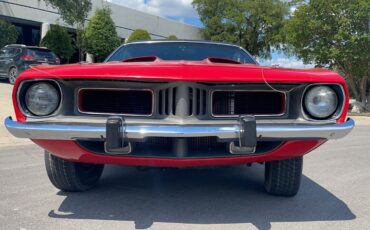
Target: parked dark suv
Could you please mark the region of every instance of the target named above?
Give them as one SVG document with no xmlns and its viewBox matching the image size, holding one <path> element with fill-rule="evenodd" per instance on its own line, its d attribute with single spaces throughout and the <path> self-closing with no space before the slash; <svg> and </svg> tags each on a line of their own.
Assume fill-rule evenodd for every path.
<svg viewBox="0 0 370 230">
<path fill-rule="evenodd" d="M 32 65 L 47 64 L 60 64 L 60 60 L 53 52 L 46 48 L 39 47 L 14 44 L 15 45 L 8 45 L 0 50 L 0 78 L 8 78 L 10 83 L 13 84 L 19 74 L 27 69 Z"/>
</svg>

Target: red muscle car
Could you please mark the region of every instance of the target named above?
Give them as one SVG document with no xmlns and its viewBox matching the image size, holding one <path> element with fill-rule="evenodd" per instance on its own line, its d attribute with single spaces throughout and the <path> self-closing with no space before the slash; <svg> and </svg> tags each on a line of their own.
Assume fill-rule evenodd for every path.
<svg viewBox="0 0 370 230">
<path fill-rule="evenodd" d="M 221 43 L 194 41 L 150 41 L 126 44 L 115 50 L 102 64 L 78 64 L 59 66 L 39 66 L 26 71 L 16 81 L 13 92 L 13 101 L 16 119 L 6 118 L 5 124 L 10 133 L 17 137 L 30 139 L 45 150 L 45 164 L 49 178 L 55 187 L 65 191 L 84 191 L 95 185 L 101 176 L 105 164 L 115 164 L 133 166 L 174 167 L 223 166 L 258 162 L 265 164 L 265 190 L 272 195 L 293 196 L 298 192 L 302 172 L 303 156 L 329 140 L 344 137 L 354 128 L 354 121 L 346 117 L 349 98 L 347 87 L 343 78 L 336 73 L 325 69 L 314 69 L 298 70 L 259 66 L 247 51 L 237 46 Z"/>
</svg>

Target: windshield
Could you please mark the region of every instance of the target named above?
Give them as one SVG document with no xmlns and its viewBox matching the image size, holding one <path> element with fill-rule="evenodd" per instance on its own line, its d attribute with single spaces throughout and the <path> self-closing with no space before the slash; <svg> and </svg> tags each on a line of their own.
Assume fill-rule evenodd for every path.
<svg viewBox="0 0 370 230">
<path fill-rule="evenodd" d="M 179 60 L 200 61 L 211 57 L 216 58 L 222 58 L 234 60 L 243 63 L 256 64 L 249 54 L 240 48 L 235 46 L 217 44 L 186 42 L 162 42 L 158 43 L 142 43 L 130 44 L 123 46 L 117 50 L 106 60 L 107 62 L 112 61 L 120 61 L 131 58 L 147 56 L 156 56 L 163 60 Z"/>
</svg>

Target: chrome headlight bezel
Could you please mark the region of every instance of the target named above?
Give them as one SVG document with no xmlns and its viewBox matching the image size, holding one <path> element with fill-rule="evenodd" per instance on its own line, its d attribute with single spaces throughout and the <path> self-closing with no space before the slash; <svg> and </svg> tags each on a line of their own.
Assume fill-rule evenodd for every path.
<svg viewBox="0 0 370 230">
<path fill-rule="evenodd" d="M 343 111 L 345 102 L 345 93 L 343 88 L 342 85 L 338 84 L 332 84 L 319 83 L 315 84 L 311 84 L 307 86 L 306 87 L 303 93 L 301 101 L 301 105 L 303 116 L 306 120 L 318 121 L 329 120 L 335 120 L 339 118 Z M 306 97 L 308 93 L 316 87 L 327 87 L 331 89 L 336 95 L 337 104 L 335 109 L 331 113 L 326 116 L 317 116 L 313 115 L 307 107 L 306 102 Z"/>
<path fill-rule="evenodd" d="M 58 82 L 54 80 L 48 79 L 44 79 L 46 80 L 32 80 L 21 82 L 21 83 L 18 89 L 17 96 L 18 104 L 19 108 L 23 114 L 27 117 L 34 118 L 41 118 L 50 117 L 54 116 L 59 113 L 62 103 L 62 93 L 61 88 Z M 55 89 L 57 94 L 58 100 L 55 107 L 50 113 L 44 114 L 39 114 L 35 113 L 28 108 L 26 101 L 26 96 L 29 89 L 34 86 L 39 84 L 47 84 L 54 88 Z"/>
</svg>

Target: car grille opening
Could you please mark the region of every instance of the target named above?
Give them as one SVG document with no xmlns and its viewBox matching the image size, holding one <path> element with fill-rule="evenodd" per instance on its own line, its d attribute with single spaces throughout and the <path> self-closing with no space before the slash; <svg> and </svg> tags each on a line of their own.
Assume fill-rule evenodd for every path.
<svg viewBox="0 0 370 230">
<path fill-rule="evenodd" d="M 153 95 L 152 91 L 148 90 L 136 90 L 114 89 L 83 89 L 79 91 L 78 98 L 78 107 L 81 113 L 85 113 L 108 114 L 121 114 L 128 115 L 151 116 L 153 109 Z"/>
<path fill-rule="evenodd" d="M 270 91 L 214 91 L 212 95 L 212 116 L 236 116 L 245 114 L 258 115 L 280 115 L 284 114 L 285 110 L 285 94 L 280 92 Z"/>
</svg>

